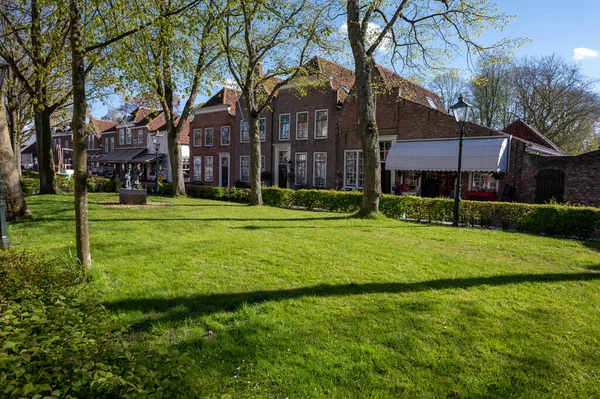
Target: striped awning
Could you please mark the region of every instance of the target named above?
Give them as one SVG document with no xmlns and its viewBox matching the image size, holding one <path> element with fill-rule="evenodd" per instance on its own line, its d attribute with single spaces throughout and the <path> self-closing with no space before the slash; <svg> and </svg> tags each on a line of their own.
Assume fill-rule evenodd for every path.
<svg viewBox="0 0 600 399">
<path fill-rule="evenodd" d="M 459 139 L 445 139 L 443 140 L 428 140 L 398 141 L 391 148 L 386 159 L 386 170 L 439 171 L 457 171 L 458 167 Z M 509 137 L 479 137 L 464 139 L 463 143 L 462 164 L 462 172 L 506 172 L 508 168 Z"/>
</svg>

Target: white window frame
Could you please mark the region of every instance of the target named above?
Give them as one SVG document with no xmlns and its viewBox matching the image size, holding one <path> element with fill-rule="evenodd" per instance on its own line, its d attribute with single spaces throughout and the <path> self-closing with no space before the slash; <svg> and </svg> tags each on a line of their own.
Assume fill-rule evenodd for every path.
<svg viewBox="0 0 600 399">
<path fill-rule="evenodd" d="M 327 183 L 327 152 L 315 152 L 313 155 L 313 186 L 316 187 L 326 187 Z M 323 175 L 324 182 L 322 186 L 321 185 L 317 186 L 316 181 L 316 176 L 317 166 L 316 162 L 318 154 L 319 155 L 324 155 L 325 157 L 325 164 L 324 177 Z"/>
<path fill-rule="evenodd" d="M 206 147 L 210 147 L 214 146 L 214 128 L 210 127 L 206 128 L 204 128 L 204 146 Z M 212 134 L 212 144 L 208 144 L 207 141 L 209 134 L 208 135 L 209 130 Z"/>
<path fill-rule="evenodd" d="M 133 144 L 133 134 L 131 130 L 132 129 L 127 129 L 126 132 L 126 144 L 129 145 Z"/>
<path fill-rule="evenodd" d="M 138 132 L 137 143 L 139 144 L 143 144 L 143 129 L 139 129 Z"/>
<path fill-rule="evenodd" d="M 259 140 L 260 142 L 264 142 L 266 141 L 267 131 L 267 122 L 266 118 L 262 117 L 264 118 L 259 118 Z M 260 136 L 260 131 L 261 121 L 264 121 L 264 127 L 265 125 L 264 133 L 265 131 L 264 138 L 262 138 Z"/>
<path fill-rule="evenodd" d="M 296 112 L 296 140 L 308 140 L 309 134 L 309 112 L 307 111 Z M 301 114 L 306 114 L 306 136 L 304 137 L 298 137 L 298 130 L 299 132 L 298 126 L 299 120 L 298 116 Z"/>
<path fill-rule="evenodd" d="M 321 109 L 319 110 L 315 110 L 314 132 L 314 139 L 327 139 L 328 135 L 328 128 L 329 120 L 328 109 Z M 317 134 L 317 113 L 320 112 L 324 112 L 322 111 L 326 112 L 327 117 L 326 132 L 325 136 L 318 137 Z"/>
<path fill-rule="evenodd" d="M 202 130 L 201 128 L 197 128 L 192 130 L 192 146 L 196 148 L 202 147 L 202 142 L 203 138 L 202 137 Z M 199 144 L 196 143 L 196 134 L 200 135 L 199 136 Z"/>
<path fill-rule="evenodd" d="M 291 140 L 291 114 L 289 113 L 279 114 L 279 140 L 282 141 L 287 141 Z M 288 118 L 288 137 L 283 139 L 282 134 L 282 117 L 284 117 L 285 116 L 289 117 Z"/>
<path fill-rule="evenodd" d="M 240 156 L 240 181 L 245 182 L 249 182 L 250 180 L 250 170 L 251 166 L 250 161 L 250 156 L 246 155 L 247 156 Z M 246 180 L 244 180 L 242 171 L 243 159 L 246 158 L 248 159 L 248 179 Z"/>
<path fill-rule="evenodd" d="M 204 159 L 204 181 L 208 182 L 212 182 L 214 179 L 214 165 L 213 156 L 205 156 Z M 207 173 L 209 164 L 210 166 L 211 174 L 209 180 Z"/>
<path fill-rule="evenodd" d="M 109 151 L 109 139 L 110 138 L 106 137 L 104 139 L 104 153 L 108 153 Z"/>
<path fill-rule="evenodd" d="M 306 152 L 296 152 L 294 155 L 294 169 L 295 167 L 294 174 L 294 184 L 297 186 L 306 186 L 308 182 L 308 153 Z M 305 169 L 304 182 L 298 182 L 298 176 L 299 178 L 298 169 L 298 156 L 303 154 L 306 158 L 305 159 Z"/>
<path fill-rule="evenodd" d="M 240 143 L 248 143 L 250 142 L 249 133 L 250 129 L 249 122 L 248 120 L 242 120 L 240 123 Z M 244 123 L 245 121 L 248 125 L 248 139 L 246 140 L 244 140 L 243 131 Z"/>
<path fill-rule="evenodd" d="M 110 150 L 111 152 L 114 151 L 115 143 L 115 139 L 114 137 L 110 137 Z"/>
<path fill-rule="evenodd" d="M 196 181 L 202 181 L 202 157 L 200 156 L 194 156 L 193 159 L 193 168 L 194 166 L 193 175 L 193 180 Z M 196 163 L 196 159 L 199 159 L 198 163 Z"/>
<path fill-rule="evenodd" d="M 359 160 L 360 158 L 360 154 L 364 151 L 356 149 L 354 150 L 344 150 L 344 158 L 343 160 L 344 164 L 343 185 L 345 189 L 364 189 L 364 184 L 359 186 L 360 178 L 360 164 Z M 356 171 L 355 180 L 356 184 L 354 186 L 350 186 L 346 184 L 347 166 L 347 153 L 356 153 Z M 364 180 L 364 157 L 363 159 L 363 182 Z"/>
<path fill-rule="evenodd" d="M 125 143 L 125 132 L 123 128 L 119 129 L 119 145 L 124 145 Z"/>
<path fill-rule="evenodd" d="M 220 145 L 223 146 L 230 146 L 231 140 L 231 127 L 229 126 L 222 126 L 220 129 Z M 224 144 L 223 141 L 223 131 L 224 129 L 228 129 L 229 133 L 229 140 L 227 144 Z"/>
</svg>

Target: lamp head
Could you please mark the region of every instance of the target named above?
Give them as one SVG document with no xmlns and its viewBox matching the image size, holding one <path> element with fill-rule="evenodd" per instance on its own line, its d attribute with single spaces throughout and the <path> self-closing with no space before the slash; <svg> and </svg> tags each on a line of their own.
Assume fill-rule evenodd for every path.
<svg viewBox="0 0 600 399">
<path fill-rule="evenodd" d="M 455 117 L 457 123 L 464 125 L 468 120 L 470 112 L 472 105 L 464 101 L 462 94 L 458 97 L 458 102 L 450 107 L 449 109 Z"/>
</svg>

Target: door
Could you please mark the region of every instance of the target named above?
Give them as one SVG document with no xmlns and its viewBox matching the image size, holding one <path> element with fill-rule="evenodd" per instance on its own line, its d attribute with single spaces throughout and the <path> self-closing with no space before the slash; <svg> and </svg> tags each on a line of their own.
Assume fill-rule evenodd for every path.
<svg viewBox="0 0 600 399">
<path fill-rule="evenodd" d="M 287 188 L 287 163 L 283 164 L 279 164 L 278 177 L 278 186 L 281 188 Z"/>
<path fill-rule="evenodd" d="M 563 171 L 555 169 L 546 169 L 538 172 L 536 179 L 536 195 L 535 202 L 539 204 L 547 203 L 553 200 L 559 203 L 563 203 L 564 189 L 565 175 Z"/>
<path fill-rule="evenodd" d="M 289 155 L 289 151 L 284 150 L 282 151 L 278 151 L 278 172 L 277 170 L 278 176 L 278 187 L 283 188 L 288 188 L 288 169 Z"/>
<path fill-rule="evenodd" d="M 381 179 L 381 189 L 382 193 L 387 194 L 391 194 L 391 183 L 392 185 L 391 178 L 392 178 L 391 171 L 385 169 L 385 164 L 390 148 L 391 150 L 392 142 L 390 141 L 379 141 L 380 153 Z"/>
<path fill-rule="evenodd" d="M 223 187 L 229 187 L 229 167 L 230 169 L 229 160 L 229 155 L 219 155 L 220 161 L 220 186 Z"/>
</svg>

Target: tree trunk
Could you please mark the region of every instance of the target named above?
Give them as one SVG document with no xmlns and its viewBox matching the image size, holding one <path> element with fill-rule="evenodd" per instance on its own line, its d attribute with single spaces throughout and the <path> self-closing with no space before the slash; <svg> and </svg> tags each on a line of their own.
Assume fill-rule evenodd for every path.
<svg viewBox="0 0 600 399">
<path fill-rule="evenodd" d="M 246 110 L 249 117 L 250 152 L 250 205 L 258 206 L 262 206 L 263 202 L 262 200 L 261 183 L 261 147 L 259 127 L 259 115 L 252 111 Z"/>
<path fill-rule="evenodd" d="M 3 190 L 6 203 L 6 215 L 8 220 L 12 220 L 17 216 L 29 215 L 29 213 L 23 194 L 16 166 L 14 160 L 14 155 L 7 123 L 4 102 L 0 100 L 0 156 L 1 174 L 0 179 L 3 186 Z"/>
<path fill-rule="evenodd" d="M 70 5 L 71 33 L 70 37 L 72 56 L 73 113 L 73 117 L 71 125 L 72 131 L 74 171 L 74 197 L 76 229 L 76 240 L 77 256 L 82 265 L 88 270 L 91 266 L 91 258 L 89 242 L 88 218 L 87 183 L 87 160 L 86 156 L 87 134 L 85 123 L 87 109 L 85 85 L 85 52 L 83 44 L 82 21 L 79 0 L 71 0 Z"/>
<path fill-rule="evenodd" d="M 379 213 L 379 201 L 381 193 L 381 169 L 379 155 L 378 130 L 375 115 L 375 97 L 372 79 L 372 72 L 374 65 L 374 59 L 368 55 L 365 49 L 365 42 L 360 30 L 360 16 L 357 0 L 350 0 L 348 4 L 348 16 L 347 21 L 349 37 L 355 62 L 356 86 L 359 110 L 359 134 L 362 140 L 363 151 L 364 189 L 361 207 L 358 217 L 366 217 Z"/>
<path fill-rule="evenodd" d="M 52 135 L 50 119 L 51 113 L 45 109 L 40 111 L 36 111 L 34 115 L 34 119 L 36 135 L 40 181 L 40 194 L 58 194 L 59 190 L 57 184 L 55 174 L 55 168 L 52 147 Z"/>
<path fill-rule="evenodd" d="M 173 196 L 184 196 L 186 195 L 183 171 L 183 163 L 181 147 L 177 130 L 174 124 L 172 124 L 168 130 L 168 146 L 171 168 L 171 177 L 173 188 Z"/>
<path fill-rule="evenodd" d="M 10 137 L 11 144 L 13 151 L 14 163 L 19 177 L 23 176 L 22 175 L 21 148 L 21 132 L 23 128 L 22 126 L 18 126 L 16 119 L 14 110 L 5 108 L 8 125 L 8 129 Z"/>
</svg>

